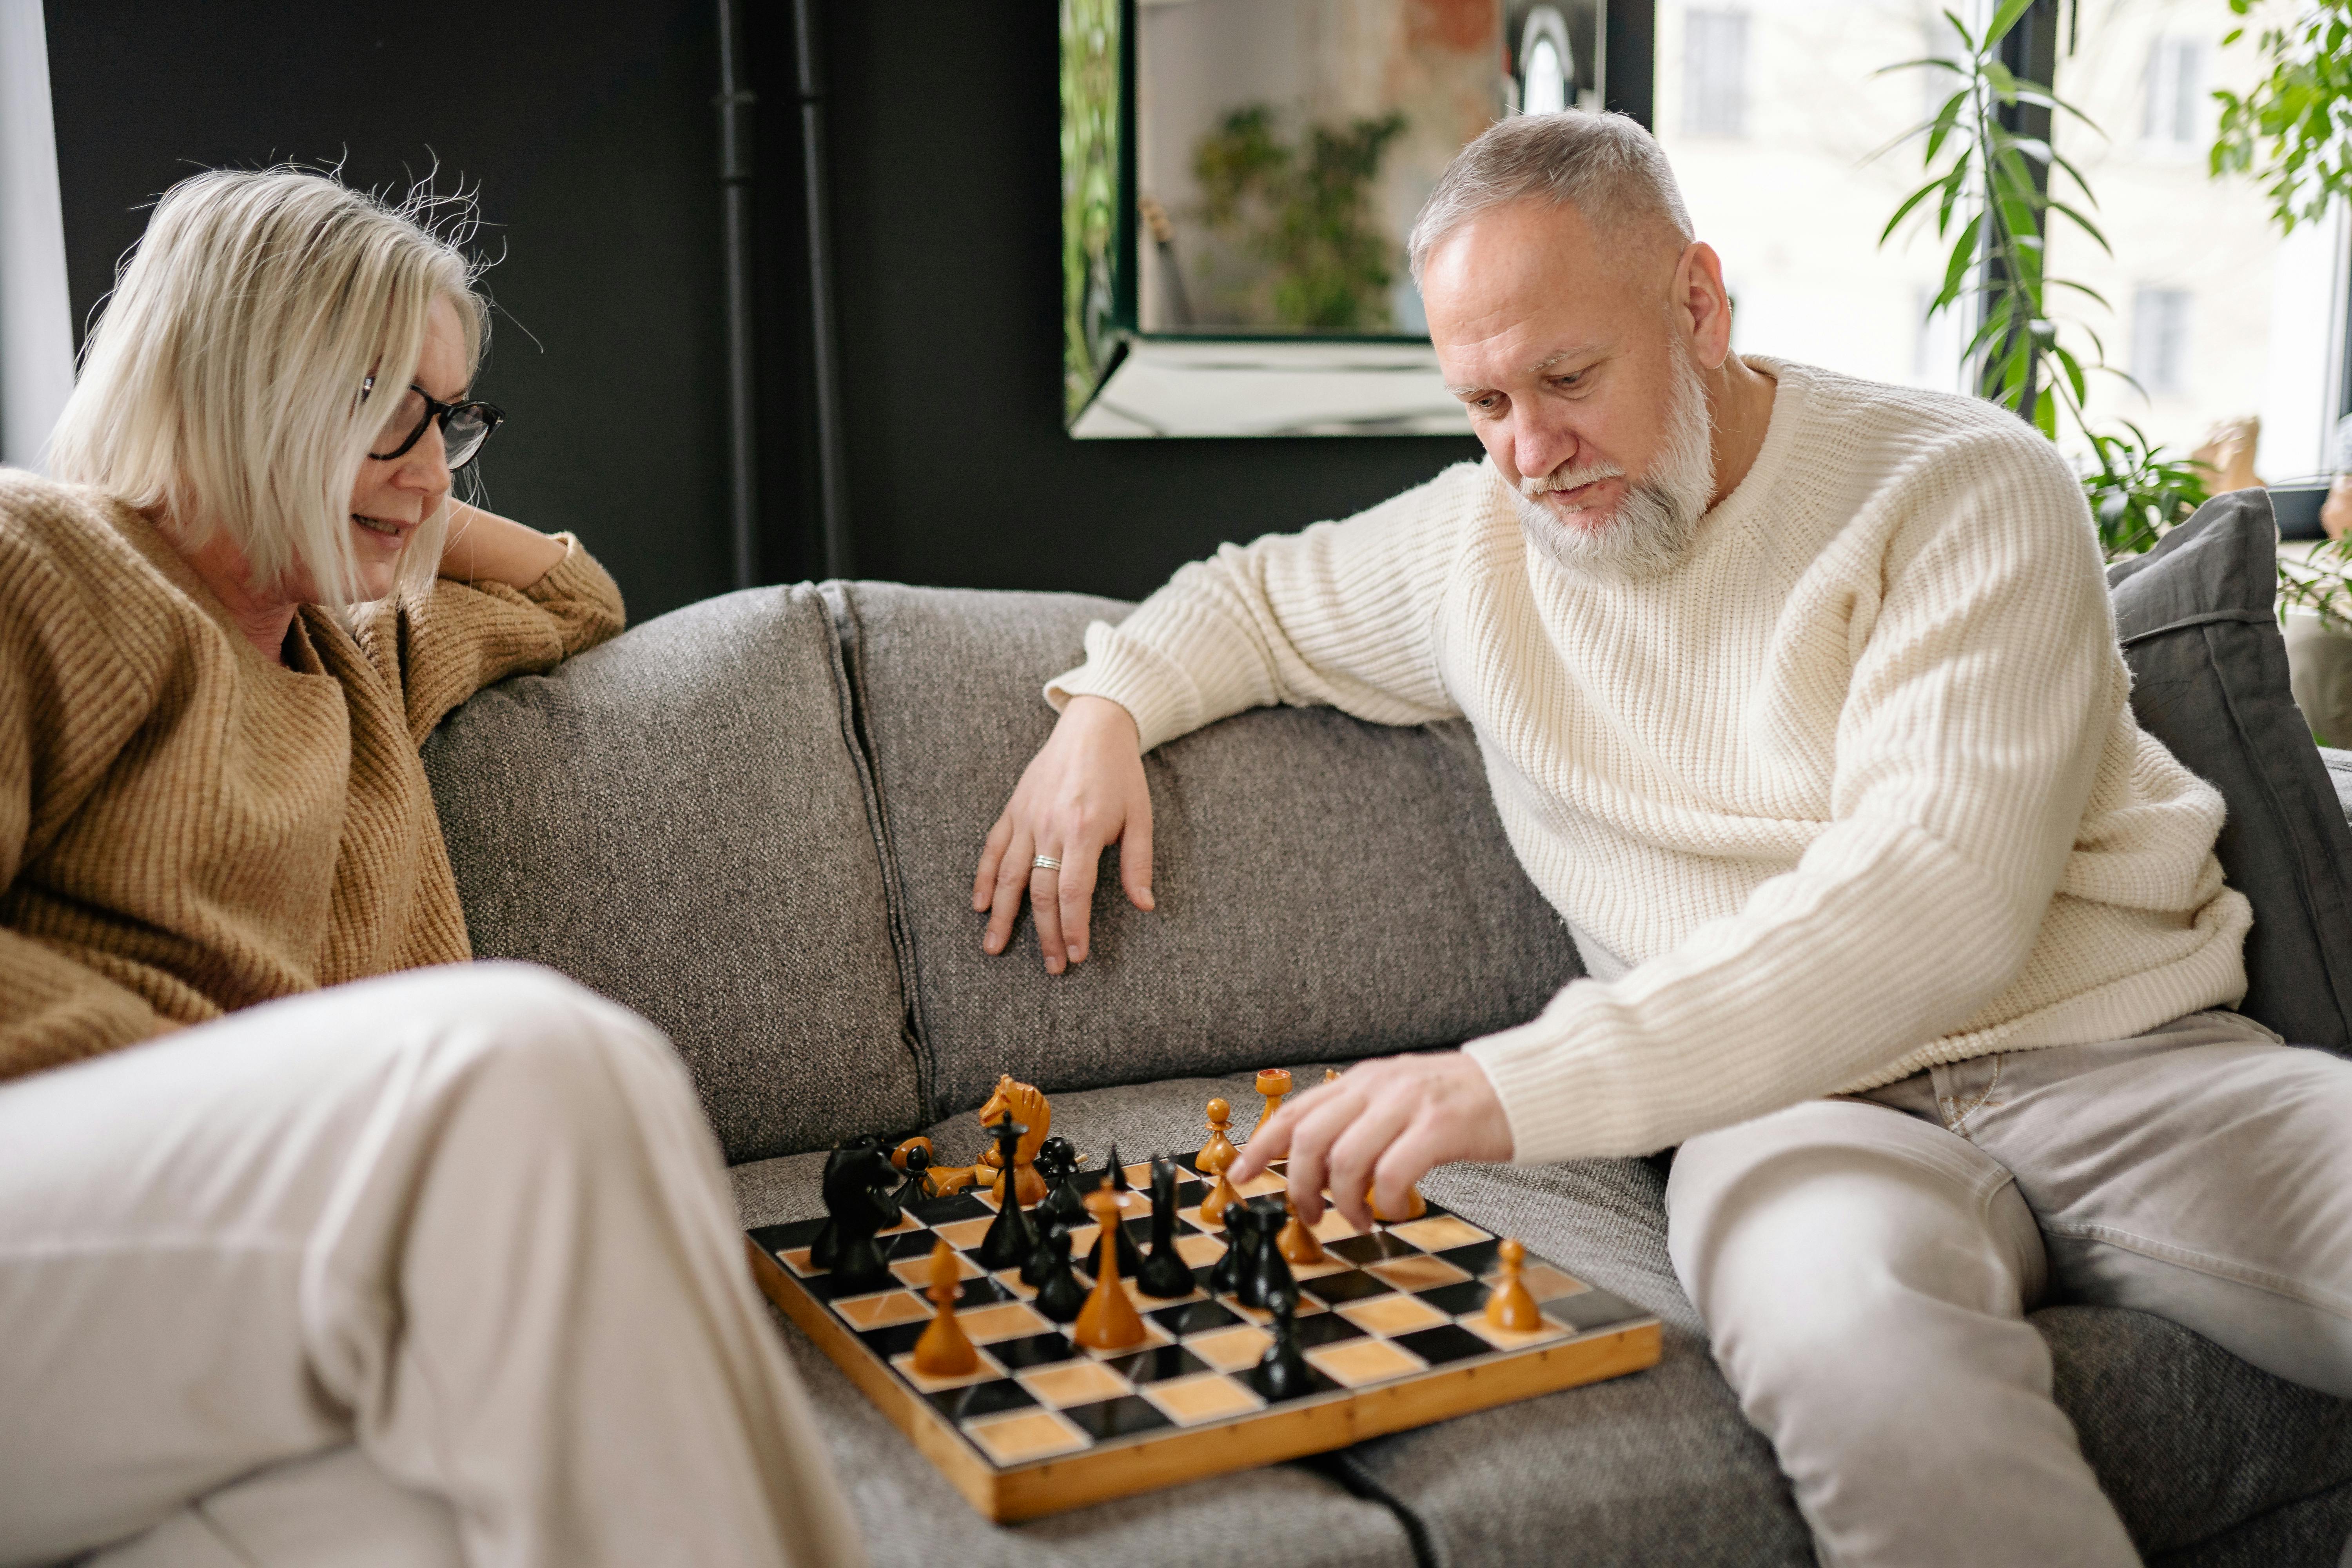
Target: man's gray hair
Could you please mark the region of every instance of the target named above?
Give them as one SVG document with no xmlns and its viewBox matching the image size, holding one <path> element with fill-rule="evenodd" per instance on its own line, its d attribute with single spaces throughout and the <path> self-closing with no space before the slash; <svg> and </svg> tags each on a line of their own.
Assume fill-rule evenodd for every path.
<svg viewBox="0 0 2352 1568">
<path fill-rule="evenodd" d="M 1650 224 L 1662 224 L 1686 246 L 1696 235 L 1666 156 L 1654 139 L 1633 120 L 1617 113 L 1565 110 L 1510 117 L 1492 126 L 1456 155 L 1424 204 L 1407 239 L 1412 279 L 1419 284 L 1430 254 L 1455 231 L 1493 209 L 1530 199 L 1573 206 L 1602 236 L 1621 236 Z"/>
</svg>

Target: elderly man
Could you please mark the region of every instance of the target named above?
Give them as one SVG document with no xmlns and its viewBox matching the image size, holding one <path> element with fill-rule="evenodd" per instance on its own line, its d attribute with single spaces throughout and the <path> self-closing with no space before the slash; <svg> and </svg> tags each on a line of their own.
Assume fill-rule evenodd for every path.
<svg viewBox="0 0 2352 1568">
<path fill-rule="evenodd" d="M 1140 752 L 1251 705 L 1327 703 L 1380 723 L 1468 717 L 1517 857 L 1568 922 L 1590 971 L 1532 1021 L 1451 1052 L 1370 1063 L 1293 1100 L 1251 1144 L 1237 1177 L 1284 1155 L 1310 1220 L 1324 1185 L 1352 1222 L 1444 1161 L 1559 1161 L 1680 1147 L 1667 1194 L 1671 1255 L 1747 1415 L 1773 1442 L 1826 1563 L 2133 1563 L 2135 1551 L 2053 1402 L 2050 1355 L 2022 1312 L 2055 1295 L 2158 1310 L 2284 1377 L 2352 1397 L 2352 1068 L 2235 1015 L 2250 910 L 2211 855 L 2222 802 L 2135 725 L 2084 497 L 2052 446 L 1998 408 L 1730 352 L 1730 307 L 1717 257 L 1696 239 L 1664 155 L 1630 121 L 1570 113 L 1508 120 L 1465 149 L 1430 199 L 1410 242 L 1441 363 L 1488 454 L 1367 512 L 1190 565 L 1121 626 L 1090 627 L 1085 664 L 1047 689 L 1064 715 L 988 838 L 972 895 L 1000 952 L 1025 893 L 1052 972 L 1083 961 L 1098 852 L 1118 841 L 1128 895 L 1150 909 L 1150 810 Z"/>
</svg>

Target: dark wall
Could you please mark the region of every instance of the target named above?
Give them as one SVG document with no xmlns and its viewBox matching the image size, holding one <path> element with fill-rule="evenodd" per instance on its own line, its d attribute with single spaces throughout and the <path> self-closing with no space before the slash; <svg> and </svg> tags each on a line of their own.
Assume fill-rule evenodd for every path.
<svg viewBox="0 0 2352 1568">
<path fill-rule="evenodd" d="M 616 572 L 637 618 L 729 588 L 715 115 L 716 51 L 711 0 L 535 0 L 470 8 L 457 34 L 420 66 L 413 29 L 384 26 L 389 12 L 266 0 L 96 0 L 47 9 L 69 261 L 77 310 L 87 313 L 144 221 L 139 206 L 193 164 L 347 157 L 352 179 L 380 184 L 432 162 L 480 185 L 491 247 L 507 250 L 489 279 L 503 313 L 480 388 L 512 416 L 484 459 L 491 505 L 541 527 L 573 527 Z M 1056 6 L 917 0 L 884 5 L 829 0 L 823 9 L 854 570 L 861 574 L 940 584 L 1075 589 L 1137 597 L 1214 544 L 1356 510 L 1477 451 L 1468 437 L 1072 442 L 1061 428 Z M 798 116 L 789 4 L 748 6 L 759 121 L 763 573 L 774 581 L 820 574 Z M 1647 79 L 1612 50 L 1611 95 L 1646 110 Z"/>
<path fill-rule="evenodd" d="M 638 618 L 730 587 L 724 526 L 721 299 L 711 99 L 718 64 L 709 0 L 585 0 L 418 12 L 278 0 L 83 0 L 46 6 L 70 282 L 78 321 L 86 321 L 145 221 L 144 205 L 194 166 L 342 159 L 352 184 L 404 185 L 438 158 L 442 184 L 480 184 L 484 249 L 505 256 L 485 279 L 500 308 L 479 390 L 510 416 L 481 460 L 488 504 L 544 529 L 572 528 L 616 574 Z"/>
</svg>

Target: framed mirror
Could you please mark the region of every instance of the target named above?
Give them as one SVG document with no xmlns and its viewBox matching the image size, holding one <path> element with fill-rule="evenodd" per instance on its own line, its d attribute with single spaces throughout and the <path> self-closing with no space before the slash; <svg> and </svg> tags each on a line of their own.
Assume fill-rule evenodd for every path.
<svg viewBox="0 0 2352 1568">
<path fill-rule="evenodd" d="M 1405 258 L 1405 238 L 1417 211 L 1454 153 L 1504 113 L 1598 105 L 1604 100 L 1605 11 L 1596 0 L 1061 0 L 1066 419 L 1076 438 L 1463 434 L 1465 414 L 1444 392 Z"/>
</svg>

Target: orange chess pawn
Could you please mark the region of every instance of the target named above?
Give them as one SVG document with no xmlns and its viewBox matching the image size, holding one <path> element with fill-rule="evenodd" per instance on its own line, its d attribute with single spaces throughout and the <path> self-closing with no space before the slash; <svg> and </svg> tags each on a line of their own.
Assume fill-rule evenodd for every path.
<svg viewBox="0 0 2352 1568">
<path fill-rule="evenodd" d="M 1305 1226 L 1297 1214 L 1295 1201 L 1286 1194 L 1285 1200 L 1289 1217 L 1276 1237 L 1276 1247 L 1285 1260 L 1294 1266 L 1307 1266 L 1327 1262 L 1327 1255 L 1314 1232 Z"/>
<path fill-rule="evenodd" d="M 931 1257 L 931 1280 L 928 1292 L 937 1308 L 936 1315 L 919 1341 L 913 1353 L 914 1370 L 929 1377 L 961 1377 L 978 1369 L 978 1352 L 956 1320 L 956 1304 L 961 1287 L 955 1250 L 944 1238 L 937 1243 Z"/>
<path fill-rule="evenodd" d="M 1228 1136 L 1232 1114 L 1229 1103 L 1221 1097 L 1207 1101 L 1206 1115 L 1211 1131 L 1210 1137 L 1198 1152 L 1195 1163 L 1198 1171 L 1204 1175 L 1218 1175 L 1238 1158 L 1238 1151 Z"/>
<path fill-rule="evenodd" d="M 1528 1332 L 1539 1329 L 1543 1322 L 1538 1307 L 1521 1278 L 1526 1250 L 1520 1241 L 1507 1238 L 1501 1242 L 1496 1253 L 1501 1275 L 1490 1293 L 1484 1310 L 1487 1322 L 1496 1327 L 1514 1331 Z"/>
<path fill-rule="evenodd" d="M 1147 1336 L 1144 1326 L 1118 1276 L 1116 1231 L 1122 1216 L 1116 1195 L 1103 1186 L 1087 1193 L 1085 1203 L 1100 1227 L 1100 1248 L 1095 1286 L 1081 1309 L 1071 1333 L 1076 1342 L 1092 1350 L 1117 1351 L 1141 1344 Z"/>
</svg>

